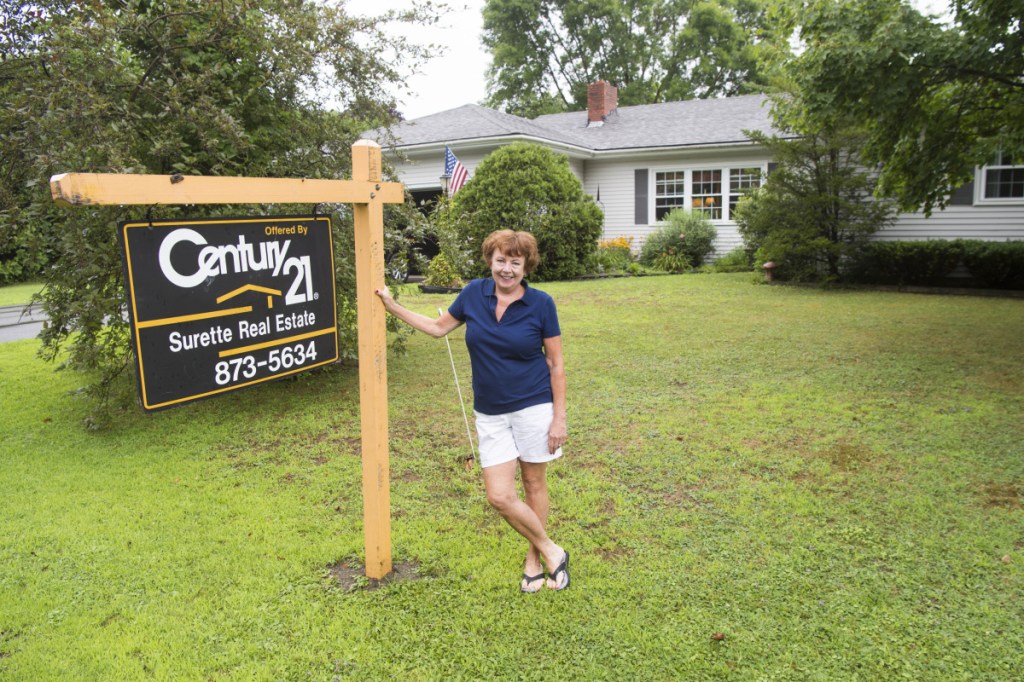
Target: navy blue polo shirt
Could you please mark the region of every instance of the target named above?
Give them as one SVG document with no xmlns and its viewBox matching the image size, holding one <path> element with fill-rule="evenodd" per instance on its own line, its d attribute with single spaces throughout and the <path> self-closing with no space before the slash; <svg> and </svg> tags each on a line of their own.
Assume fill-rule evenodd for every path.
<svg viewBox="0 0 1024 682">
<path fill-rule="evenodd" d="M 543 349 L 543 339 L 561 336 L 554 300 L 547 293 L 531 288 L 523 279 L 524 293 L 523 297 L 509 305 L 499 322 L 496 317 L 497 298 L 494 279 L 475 279 L 465 286 L 448 310 L 453 317 L 466 323 L 465 338 L 471 361 L 474 410 L 489 415 L 503 414 L 553 401 L 550 373 Z"/>
</svg>

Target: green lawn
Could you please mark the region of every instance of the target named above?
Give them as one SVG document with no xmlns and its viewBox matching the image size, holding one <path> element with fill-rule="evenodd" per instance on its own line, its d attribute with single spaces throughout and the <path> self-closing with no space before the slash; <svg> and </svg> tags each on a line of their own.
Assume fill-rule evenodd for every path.
<svg viewBox="0 0 1024 682">
<path fill-rule="evenodd" d="M 570 442 L 565 459 L 552 467 L 552 536 L 572 552 L 572 587 L 563 593 L 518 594 L 523 544 L 487 506 L 478 474 L 462 471 L 465 435 L 444 343 L 415 334 L 404 357 L 389 357 L 393 555 L 409 576 L 371 591 L 363 581 L 340 587 L 328 570 L 339 562 L 358 566 L 363 549 L 357 376 L 353 370 L 280 382 L 154 415 L 128 412 L 113 432 L 86 432 L 79 425 L 86 406 L 67 393 L 80 379 L 35 360 L 36 340 L 0 345 L 0 501 L 0 679 L 582 679 L 1019 680 L 1024 663 L 1024 301 L 756 286 L 741 273 L 544 284 L 560 306 L 569 385 Z M 414 294 L 404 302 L 428 314 L 451 298 Z M 460 329 L 452 343 L 465 387 L 470 376 Z"/>
<path fill-rule="evenodd" d="M 24 283 L 0 287 L 0 306 L 22 305 L 26 305 L 30 302 L 32 295 L 42 289 L 42 284 L 38 282 Z"/>
</svg>

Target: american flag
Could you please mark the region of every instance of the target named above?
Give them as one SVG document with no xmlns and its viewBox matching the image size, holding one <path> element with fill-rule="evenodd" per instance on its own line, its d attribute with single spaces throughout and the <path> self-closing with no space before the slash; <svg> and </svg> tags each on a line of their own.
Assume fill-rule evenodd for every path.
<svg viewBox="0 0 1024 682">
<path fill-rule="evenodd" d="M 456 157 L 450 149 L 446 145 L 445 164 L 445 175 L 450 177 L 449 193 L 452 197 L 468 180 L 469 175 L 467 170 Z"/>
</svg>

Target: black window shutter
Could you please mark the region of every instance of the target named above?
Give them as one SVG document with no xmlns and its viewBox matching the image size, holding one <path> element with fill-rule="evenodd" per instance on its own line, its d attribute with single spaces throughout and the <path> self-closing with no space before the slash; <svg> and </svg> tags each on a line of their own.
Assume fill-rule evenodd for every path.
<svg viewBox="0 0 1024 682">
<path fill-rule="evenodd" d="M 648 179 L 648 169 L 635 169 L 635 223 L 638 225 L 648 225 L 649 184 Z"/>
<path fill-rule="evenodd" d="M 767 174 L 770 175 L 778 166 L 778 164 L 774 162 L 769 162 L 767 165 Z"/>
</svg>

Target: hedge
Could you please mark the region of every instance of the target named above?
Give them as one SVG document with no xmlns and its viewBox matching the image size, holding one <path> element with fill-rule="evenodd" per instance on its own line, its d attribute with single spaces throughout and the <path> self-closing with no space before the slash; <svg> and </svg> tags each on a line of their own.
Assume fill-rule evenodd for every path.
<svg viewBox="0 0 1024 682">
<path fill-rule="evenodd" d="M 998 242 L 975 240 L 931 240 L 927 241 L 883 241 L 871 242 L 864 246 L 846 270 L 844 280 L 854 283 L 901 285 L 974 287 L 998 289 L 1024 289 L 1024 241 Z M 966 267 L 969 277 L 950 277 L 961 264 Z"/>
</svg>

